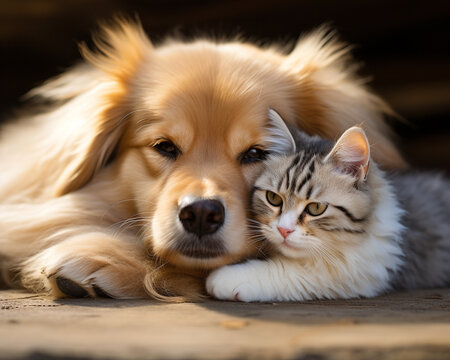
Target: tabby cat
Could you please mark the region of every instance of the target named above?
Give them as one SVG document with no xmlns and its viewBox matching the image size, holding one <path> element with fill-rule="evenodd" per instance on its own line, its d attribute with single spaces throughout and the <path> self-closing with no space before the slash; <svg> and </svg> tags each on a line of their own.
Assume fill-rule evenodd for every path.
<svg viewBox="0 0 450 360">
<path fill-rule="evenodd" d="M 273 251 L 270 257 L 227 266 L 214 271 L 207 280 L 207 291 L 218 299 L 246 301 L 298 301 L 326 298 L 372 297 L 392 289 L 405 289 L 446 286 L 450 284 L 450 181 L 435 174 L 414 173 L 394 175 L 384 174 L 370 159 L 369 143 L 362 128 L 354 127 L 347 130 L 334 146 L 323 140 L 299 135 L 302 149 L 293 155 L 272 157 L 268 160 L 264 171 L 256 180 L 251 200 L 251 213 L 250 228 L 254 230 L 253 241 L 265 240 Z"/>
</svg>

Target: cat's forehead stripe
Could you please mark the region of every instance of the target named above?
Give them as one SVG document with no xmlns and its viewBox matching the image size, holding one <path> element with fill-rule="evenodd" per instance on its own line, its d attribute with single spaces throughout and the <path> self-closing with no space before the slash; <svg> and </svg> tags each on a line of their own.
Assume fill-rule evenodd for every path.
<svg viewBox="0 0 450 360">
<path fill-rule="evenodd" d="M 300 154 L 299 152 L 293 159 L 289 166 L 287 168 L 283 175 L 280 179 L 277 187 L 278 191 L 280 191 L 283 183 L 286 178 L 286 187 L 290 186 L 289 185 L 290 179 L 290 173 L 291 169 L 295 167 L 299 163 L 302 156 L 301 152 Z"/>
<path fill-rule="evenodd" d="M 309 188 L 308 188 L 306 196 L 306 200 L 308 200 L 310 197 L 312 193 L 313 189 L 314 186 L 311 184 L 310 184 Z"/>
<path fill-rule="evenodd" d="M 285 169 L 280 177 L 278 181 L 277 188 L 279 192 L 283 188 L 288 191 L 294 192 L 298 185 L 299 179 L 304 177 L 302 175 L 306 168 L 309 164 L 309 172 L 314 171 L 314 165 L 310 165 L 315 162 L 316 154 L 309 152 L 303 151 L 296 154 L 296 155 Z"/>
<path fill-rule="evenodd" d="M 295 172 L 293 179 L 293 181 L 290 187 L 289 191 L 294 192 L 297 185 L 297 182 L 301 175 L 304 170 L 306 163 L 308 160 L 305 155 L 303 160 L 304 160 L 300 165 L 296 167 Z"/>
<path fill-rule="evenodd" d="M 313 174 L 315 170 L 315 159 L 313 158 L 309 167 L 308 170 L 307 174 L 305 175 L 302 181 L 297 188 L 296 192 L 299 193 L 303 187 L 305 185 L 310 181 Z"/>
</svg>

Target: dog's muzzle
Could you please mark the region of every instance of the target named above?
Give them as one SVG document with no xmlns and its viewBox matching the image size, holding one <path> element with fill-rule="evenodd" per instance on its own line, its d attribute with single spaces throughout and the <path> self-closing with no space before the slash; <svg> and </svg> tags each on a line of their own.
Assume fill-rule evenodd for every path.
<svg viewBox="0 0 450 360">
<path fill-rule="evenodd" d="M 226 250 L 221 237 L 217 233 L 224 223 L 225 217 L 225 208 L 219 200 L 206 199 L 204 200 L 197 200 L 183 206 L 179 211 L 178 216 L 185 232 L 184 236 L 178 239 L 174 247 L 175 250 L 186 256 L 196 258 L 211 258 L 221 256 L 225 254 Z"/>
</svg>

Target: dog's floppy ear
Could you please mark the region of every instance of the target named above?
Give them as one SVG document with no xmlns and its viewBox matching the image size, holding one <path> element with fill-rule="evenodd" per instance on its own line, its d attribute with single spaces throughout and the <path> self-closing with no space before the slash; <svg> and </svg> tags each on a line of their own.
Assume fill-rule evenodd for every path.
<svg viewBox="0 0 450 360">
<path fill-rule="evenodd" d="M 294 97 L 296 105 L 297 125 L 306 132 L 310 134 L 316 134 L 329 139 L 333 139 L 351 126 L 363 124 L 368 137 L 374 145 L 372 149 L 374 159 L 381 164 L 390 168 L 399 168 L 407 166 L 402 157 L 390 139 L 390 130 L 384 120 L 384 115 L 395 115 L 389 106 L 382 100 L 368 90 L 364 83 L 363 79 L 357 77 L 356 72 L 357 66 L 352 60 L 349 52 L 350 48 L 336 39 L 335 34 L 326 27 L 323 27 L 301 38 L 293 50 L 286 58 L 283 65 L 285 69 L 293 76 L 296 86 Z"/>
<path fill-rule="evenodd" d="M 76 120 L 84 123 L 85 128 L 73 134 L 73 138 L 77 137 L 76 152 L 68 162 L 66 169 L 60 178 L 56 187 L 55 195 L 59 196 L 78 189 L 88 182 L 92 177 L 108 160 L 116 148 L 126 126 L 128 114 L 132 111 L 127 104 L 127 95 L 129 84 L 134 78 L 138 67 L 152 52 L 153 48 L 151 43 L 138 22 L 131 22 L 118 18 L 113 25 L 102 26 L 100 34 L 93 39 L 97 50 L 89 50 L 85 43 L 80 46 L 82 55 L 96 70 L 90 70 L 91 78 L 95 76 L 96 80 L 91 88 L 81 90 L 79 94 L 74 97 L 68 105 L 69 110 L 73 102 L 73 112 L 79 112 L 78 118 L 83 117 L 87 118 Z M 84 103 L 76 105 L 82 97 L 86 98 Z"/>
<path fill-rule="evenodd" d="M 85 43 L 80 44 L 80 52 L 87 61 L 119 82 L 126 83 L 132 78 L 138 66 L 146 56 L 151 54 L 153 47 L 151 43 L 138 20 L 132 21 L 121 18 L 116 18 L 112 24 L 103 24 L 100 28 L 100 33 L 92 38 L 97 50 L 90 50 Z"/>
</svg>

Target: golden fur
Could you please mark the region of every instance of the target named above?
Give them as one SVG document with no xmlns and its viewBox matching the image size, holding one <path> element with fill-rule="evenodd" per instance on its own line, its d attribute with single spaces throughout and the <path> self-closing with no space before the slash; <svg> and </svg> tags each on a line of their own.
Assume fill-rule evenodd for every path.
<svg viewBox="0 0 450 360">
<path fill-rule="evenodd" d="M 95 297 L 94 284 L 117 299 L 148 296 L 198 299 L 203 291 L 203 279 L 208 270 L 254 255 L 255 247 L 247 240 L 246 219 L 246 201 L 252 176 L 260 168 L 257 164 L 243 165 L 238 160 L 240 155 L 254 145 L 264 146 L 267 135 L 267 113 L 269 108 L 275 109 L 285 121 L 306 131 L 330 138 L 336 137 L 353 124 L 363 124 L 373 146 L 373 158 L 386 167 L 397 168 L 406 165 L 391 141 L 382 115 L 390 109 L 356 77 L 349 62 L 347 49 L 321 29 L 301 39 L 288 55 L 276 48 L 261 48 L 240 41 L 218 42 L 202 39 L 190 42 L 170 40 L 157 47 L 153 46 L 138 24 L 120 20 L 112 26 L 103 27 L 101 35 L 95 39 L 96 52 L 81 45 L 84 62 L 31 92 L 31 96 L 54 104 L 44 111 L 30 112 L 3 127 L 0 140 L 0 245 L 1 267 L 6 281 L 19 280 L 22 285 L 33 291 L 51 291 L 57 296 L 62 295 L 55 284 L 56 277 L 70 278 Z M 198 198 L 220 198 L 226 209 L 226 220 L 219 233 L 227 252 L 221 256 L 210 258 L 187 257 L 171 247 L 182 236 L 176 214 L 181 199 L 189 195 Z M 162 157 L 153 147 L 160 138 L 169 139 L 181 149 L 182 155 L 175 161 Z"/>
</svg>

